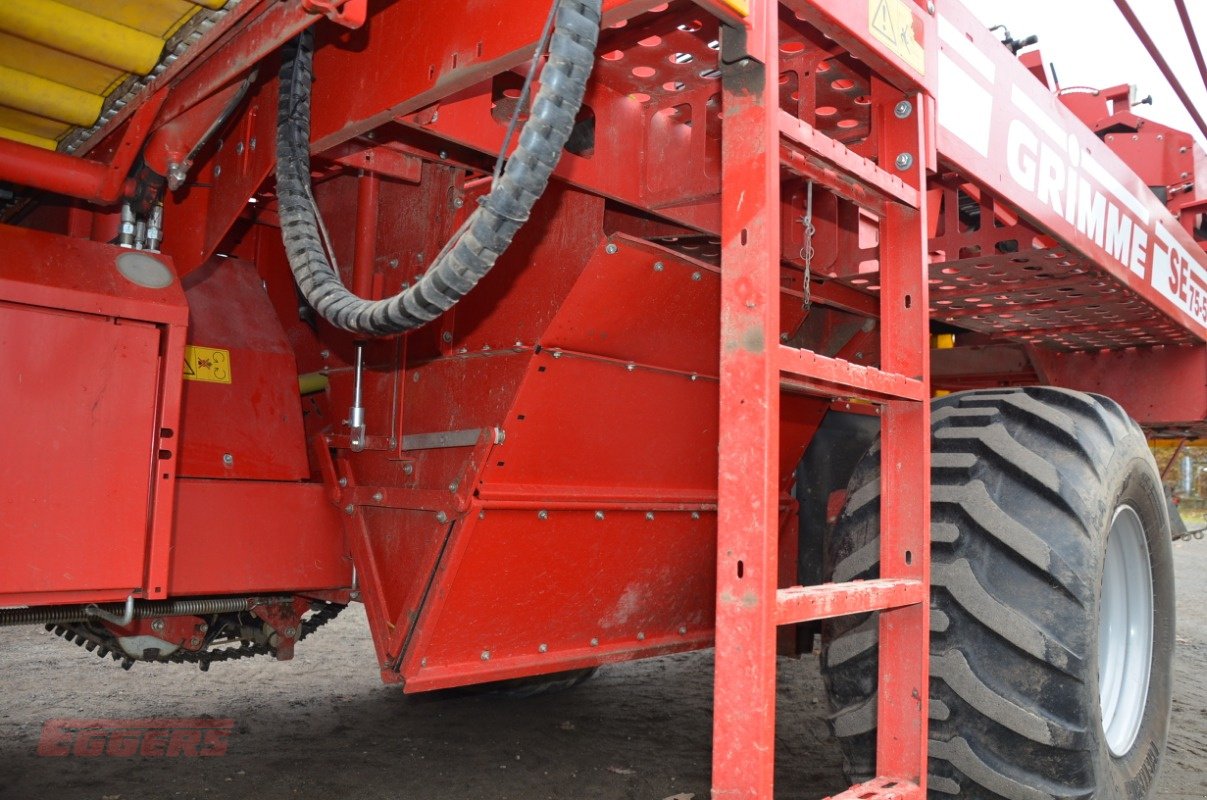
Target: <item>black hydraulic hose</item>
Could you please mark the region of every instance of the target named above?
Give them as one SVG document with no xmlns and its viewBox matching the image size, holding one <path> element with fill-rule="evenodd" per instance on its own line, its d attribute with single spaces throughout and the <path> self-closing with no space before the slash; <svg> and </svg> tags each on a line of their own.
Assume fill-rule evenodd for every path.
<svg viewBox="0 0 1207 800">
<path fill-rule="evenodd" d="M 559 0 L 549 51 L 531 113 L 502 175 L 453 240 L 416 284 L 393 297 L 371 302 L 349 292 L 325 252 L 321 224 L 310 188 L 310 89 L 312 80 L 313 34 L 309 29 L 284 48 L 281 72 L 277 141 L 277 188 L 282 236 L 292 271 L 305 298 L 322 317 L 337 327 L 360 334 L 389 335 L 416 329 L 439 316 L 469 292 L 490 269 L 509 244 L 542 193 L 570 135 L 585 92 L 599 34 L 602 0 Z"/>
</svg>

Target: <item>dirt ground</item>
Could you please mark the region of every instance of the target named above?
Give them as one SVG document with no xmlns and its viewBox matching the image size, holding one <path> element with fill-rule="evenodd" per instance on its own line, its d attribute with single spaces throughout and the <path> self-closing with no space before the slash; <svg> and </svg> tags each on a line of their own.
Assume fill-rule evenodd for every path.
<svg viewBox="0 0 1207 800">
<path fill-rule="evenodd" d="M 137 665 L 129 673 L 37 628 L 0 628 L 0 798 L 20 800 L 126 800 L 161 797 L 275 800 L 281 798 L 428 800 L 575 798 L 708 800 L 712 653 L 700 652 L 610 667 L 579 688 L 553 696 L 524 699 L 451 694 L 411 697 L 379 684 L 364 618 L 359 608 L 344 615 L 302 645 L 293 662 L 278 663 L 265 659 L 215 665 L 209 675 L 184 666 Z M 1207 798 L 1207 540 L 1174 545 L 1180 591 L 1173 731 L 1158 796 L 1171 800 Z M 226 756 L 205 758 L 38 757 L 37 748 L 44 721 L 57 718 L 128 718 L 194 716 L 234 719 Z M 844 788 L 837 748 L 825 733 L 825 702 L 814 658 L 780 661 L 777 796 L 785 798 L 821 798 Z"/>
</svg>

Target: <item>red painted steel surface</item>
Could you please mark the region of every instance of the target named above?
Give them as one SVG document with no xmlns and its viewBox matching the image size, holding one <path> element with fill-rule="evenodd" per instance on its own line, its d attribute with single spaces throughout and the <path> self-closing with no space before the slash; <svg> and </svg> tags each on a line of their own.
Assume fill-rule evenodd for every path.
<svg viewBox="0 0 1207 800">
<path fill-rule="evenodd" d="M 0 231 L 0 337 L 14 344 L 7 363 L 33 375 L 54 355 L 54 375 L 0 398 L 4 416 L 33 422 L 8 433 L 15 453 L 2 502 L 24 504 L 4 521 L 0 604 L 120 600 L 134 587 L 151 597 L 280 592 L 343 597 L 357 575 L 383 679 L 419 691 L 716 645 L 714 797 L 772 796 L 776 659 L 797 620 L 879 609 L 881 657 L 877 778 L 838 797 L 895 800 L 926 794 L 930 331 L 957 331 L 958 347 L 935 356 L 938 388 L 1042 382 L 1109 393 L 1154 431 L 1201 435 L 1207 415 L 1207 256 L 1201 251 L 1203 200 L 1178 184 L 1207 161 L 1174 133 L 1078 97 L 1054 97 L 954 0 L 894 0 L 905 22 L 890 45 L 864 0 L 754 2 L 747 20 L 716 1 L 607 0 L 599 54 L 575 140 L 518 240 L 468 298 L 423 330 L 365 344 L 366 449 L 353 452 L 345 420 L 352 399 L 356 342 L 302 309 L 280 243 L 273 185 L 277 46 L 317 19 L 303 4 L 244 1 L 84 149 L 93 161 L 0 157 L 4 176 L 76 196 L 112 201 L 148 131 L 151 163 L 161 164 L 257 61 L 261 69 L 240 108 L 165 202 L 165 254 L 186 287 L 154 295 L 113 278 L 114 247 L 86 241 L 114 236 L 113 212 L 79 206 L 34 208 L 25 221 L 60 234 Z M 477 7 L 386 3 L 357 31 L 319 21 L 313 108 L 314 190 L 344 282 L 366 297 L 389 297 L 415 281 L 484 193 L 548 4 L 523 0 L 486 19 Z M 878 413 L 882 430 L 882 578 L 854 585 L 796 586 L 793 467 L 829 408 Z M 184 383 L 184 417 L 178 422 L 187 301 L 191 344 L 231 350 L 232 384 Z M 328 387 L 300 398 L 298 373 L 324 374 Z M 109 548 L 72 573 L 61 569 L 102 539 Z M 43 429 L 48 418 L 68 431 L 48 454 Z M 65 543 L 34 536 L 47 526 L 80 531 Z M 814 234 L 802 224 L 812 180 Z M 98 426 L 77 395 L 97 398 Z"/>
<path fill-rule="evenodd" d="M 838 584 L 824 584 L 817 586 L 797 586 L 778 590 L 776 597 L 776 623 L 784 625 L 866 612 L 872 610 L 879 611 L 917 604 L 929 600 L 922 581 L 915 579 L 880 579 Z"/>
<path fill-rule="evenodd" d="M 602 202 L 581 193 L 557 190 L 541 202 L 540 227 L 525 231 L 480 288 L 446 317 L 443 328 L 412 335 L 401 382 L 369 392 L 369 438 L 389 439 L 389 398 L 401 394 L 403 427 L 397 444 L 373 455 L 339 457 L 335 466 L 349 480 L 336 504 L 354 509 L 349 520 L 365 592 L 383 604 L 375 624 L 386 638 L 380 654 L 389 671 L 400 669 L 409 691 L 550 671 L 700 646 L 711 638 L 714 593 L 710 573 L 716 499 L 717 273 L 715 267 L 626 235 L 604 236 Z M 781 487 L 826 406 L 820 399 L 792 398 L 782 460 L 775 465 Z M 559 608 L 547 626 L 534 626 L 535 608 Z M 333 395 L 346 399 L 349 375 L 333 375 Z M 394 353 L 370 350 L 373 371 Z M 378 242 L 382 252 L 398 252 L 398 242 Z M 799 309 L 799 300 L 785 293 L 780 302 Z M 651 573 L 632 572 L 637 563 L 650 565 Z M 800 317 L 789 310 L 783 317 L 792 326 Z"/>
<path fill-rule="evenodd" d="M 716 614 L 712 784 L 714 797 L 755 798 L 772 796 L 775 743 L 775 664 L 776 648 L 775 597 L 778 580 L 778 547 L 772 533 L 778 523 L 778 426 L 780 415 L 779 373 L 773 332 L 778 328 L 779 242 L 778 85 L 768 77 L 778 74 L 777 9 L 772 3 L 756 3 L 747 36 L 750 48 L 764 55 L 766 66 L 741 56 L 735 30 L 726 31 L 723 46 L 733 52 L 736 62 L 723 67 L 722 222 L 721 350 Z"/>
<path fill-rule="evenodd" d="M 228 258 L 213 260 L 186 277 L 183 282 L 190 311 L 188 344 L 222 351 L 221 356 L 229 361 L 224 381 L 184 379 L 178 472 L 179 476 L 268 480 L 303 480 L 311 475 L 303 432 L 302 403 L 298 387 L 298 371 L 292 349 L 274 312 L 254 264 Z"/>
<path fill-rule="evenodd" d="M 143 585 L 147 536 L 148 488 L 156 412 L 156 371 L 160 334 L 154 325 L 132 322 L 116 324 L 103 317 L 65 313 L 4 303 L 0 308 L 0 341 L 7 387 L 0 395 L 0 414 L 7 420 L 0 477 L 6 483 L 2 506 L 4 558 L 0 559 L 1 598 L 76 590 L 123 598 Z M 77 531 L 94 529 L 98 513 L 106 523 L 91 537 L 78 538 Z M 36 350 L 20 345 L 31 338 L 40 343 Z"/>
<path fill-rule="evenodd" d="M 187 310 L 169 261 L 153 260 L 167 284 L 161 288 L 138 286 L 118 271 L 118 259 L 132 254 L 116 247 L 5 226 L 0 231 L 5 260 L 0 265 L 0 347 L 9 388 L 0 395 L 0 412 L 8 422 L 3 432 L 2 556 L 0 560 L 0 605 L 70 602 L 83 592 L 91 600 L 124 600 L 131 592 L 155 599 L 165 594 L 179 406 L 179 372 Z"/>
<path fill-rule="evenodd" d="M 876 771 L 901 783 L 911 797 L 924 795 L 926 782 L 929 576 L 929 459 L 926 248 L 924 104 L 917 95 L 905 95 L 877 80 L 872 81 L 870 102 L 880 164 L 894 164 L 901 177 L 889 179 L 883 169 L 779 112 L 776 85 L 766 77 L 778 74 L 777 3 L 756 3 L 744 40 L 723 43 L 723 108 L 726 136 L 722 143 L 722 339 L 720 393 L 720 481 L 718 510 L 716 656 L 714 700 L 713 797 L 772 797 L 775 747 L 776 625 L 881 609 Z M 849 394 L 882 400 L 881 579 L 875 582 L 775 589 L 778 572 L 776 446 L 779 441 L 781 370 L 784 388 Z M 802 148 L 797 172 L 880 214 L 879 236 L 882 369 L 871 369 L 771 342 L 779 329 L 780 235 L 780 135 Z"/>
</svg>

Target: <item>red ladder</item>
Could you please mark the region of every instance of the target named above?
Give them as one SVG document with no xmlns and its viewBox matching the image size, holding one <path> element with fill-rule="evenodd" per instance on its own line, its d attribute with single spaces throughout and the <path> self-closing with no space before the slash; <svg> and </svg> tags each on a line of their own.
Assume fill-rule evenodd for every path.
<svg viewBox="0 0 1207 800">
<path fill-rule="evenodd" d="M 872 110 L 882 168 L 779 109 L 778 2 L 755 0 L 742 32 L 732 27 L 722 35 L 723 129 L 720 413 L 713 798 L 769 798 L 773 797 L 777 626 L 880 610 L 880 659 L 876 779 L 837 795 L 844 800 L 924 800 L 926 772 L 929 594 L 929 349 L 924 172 L 922 103 L 873 78 Z M 881 578 L 850 583 L 778 588 L 779 462 L 780 393 L 784 390 L 861 399 L 876 404 L 881 415 L 882 479 Z M 779 344 L 781 279 L 780 172 L 785 168 L 861 205 L 880 218 L 882 367 L 877 370 Z"/>
</svg>

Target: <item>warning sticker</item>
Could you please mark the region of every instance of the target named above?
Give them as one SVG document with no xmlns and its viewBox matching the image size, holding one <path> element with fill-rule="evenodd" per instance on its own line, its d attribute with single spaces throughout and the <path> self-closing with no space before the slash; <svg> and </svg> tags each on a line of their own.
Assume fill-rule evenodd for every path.
<svg viewBox="0 0 1207 800">
<path fill-rule="evenodd" d="M 183 376 L 185 380 L 231 384 L 230 354 L 228 350 L 190 345 L 186 345 L 184 352 L 184 361 Z"/>
<path fill-rule="evenodd" d="M 907 0 L 869 0 L 869 31 L 907 64 L 920 74 L 925 74 L 925 53 L 914 32 L 914 15 Z"/>
</svg>

